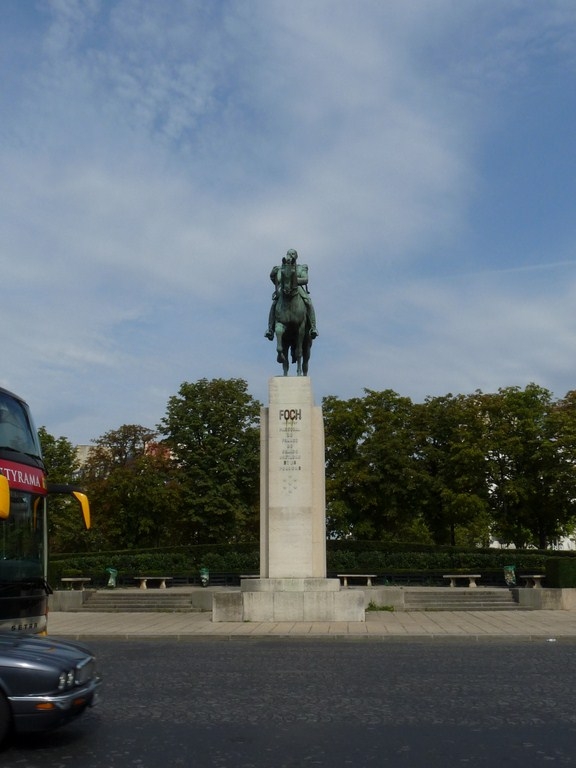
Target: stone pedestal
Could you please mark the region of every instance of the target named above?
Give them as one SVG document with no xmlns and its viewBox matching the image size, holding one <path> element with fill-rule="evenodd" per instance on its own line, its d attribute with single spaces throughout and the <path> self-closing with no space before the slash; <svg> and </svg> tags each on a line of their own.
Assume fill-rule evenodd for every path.
<svg viewBox="0 0 576 768">
<path fill-rule="evenodd" d="M 326 578 L 325 483 L 324 429 L 321 407 L 314 406 L 311 383 L 308 377 L 276 377 L 269 381 L 269 407 L 261 410 L 260 529 L 260 574 L 262 578 Z"/>
<path fill-rule="evenodd" d="M 262 409 L 261 417 L 260 534 L 260 579 L 242 579 L 240 593 L 215 593 L 213 603 L 213 621 L 364 621 L 364 593 L 340 589 L 339 579 L 326 579 L 325 473 L 324 432 L 321 408 L 314 405 L 310 378 L 306 377 L 276 377 L 269 381 L 269 406 Z"/>
<path fill-rule="evenodd" d="M 249 579 L 241 581 L 241 591 L 214 593 L 212 621 L 296 622 L 360 621 L 365 621 L 364 593 L 362 590 L 340 590 L 339 579 Z"/>
</svg>

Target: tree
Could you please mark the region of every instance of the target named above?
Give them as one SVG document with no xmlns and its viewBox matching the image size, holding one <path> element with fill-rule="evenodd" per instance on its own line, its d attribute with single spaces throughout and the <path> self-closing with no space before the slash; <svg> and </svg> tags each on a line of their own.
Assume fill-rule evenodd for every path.
<svg viewBox="0 0 576 768">
<path fill-rule="evenodd" d="M 48 498 L 48 528 L 51 551 L 55 552 L 81 550 L 86 546 L 86 533 L 80 508 L 75 500 L 67 496 L 55 495 Z M 79 464 L 74 446 L 67 438 L 63 437 L 56 438 L 47 431 L 45 427 L 41 427 L 38 431 L 44 461 L 48 476 L 48 482 L 58 484 L 72 484 L 77 482 Z"/>
<path fill-rule="evenodd" d="M 201 379 L 195 383 L 183 382 L 178 394 L 169 398 L 166 414 L 159 426 L 176 468 L 183 497 L 180 512 L 180 529 L 183 540 L 192 543 L 222 543 L 238 541 L 256 540 L 258 533 L 259 471 L 259 428 L 260 404 L 248 394 L 246 382 L 240 379 Z"/>
<path fill-rule="evenodd" d="M 413 423 L 413 404 L 410 398 L 403 397 L 390 390 L 380 392 L 365 390 L 365 402 L 368 420 L 365 438 L 358 450 L 366 468 L 364 512 L 371 525 L 374 539 L 420 539 L 423 533 L 415 507 L 415 475 L 413 463 L 414 446 Z"/>
<path fill-rule="evenodd" d="M 449 394 L 445 396 L 428 398 L 414 408 L 414 420 L 416 435 L 416 449 L 414 457 L 417 474 L 418 504 L 427 526 L 436 544 L 463 545 L 488 544 L 490 535 L 490 520 L 486 479 L 486 453 L 483 441 L 482 415 L 478 406 L 479 392 L 471 396 Z"/>
<path fill-rule="evenodd" d="M 525 390 L 512 386 L 493 394 L 451 395 L 427 398 L 423 404 L 414 404 L 392 392 L 365 391 L 365 397 L 342 402 L 333 396 L 325 399 L 327 504 L 328 534 L 333 537 L 376 538 L 408 538 L 425 541 L 428 534 L 436 544 L 489 546 L 492 536 L 521 548 L 531 544 L 543 548 L 576 530 L 576 392 L 570 392 L 556 404 L 548 391 L 531 383 Z"/>
<path fill-rule="evenodd" d="M 330 535 L 337 537 L 351 536 L 357 539 L 426 539 L 427 535 L 414 512 L 415 507 L 413 458 L 412 402 L 390 390 L 380 392 L 365 390 L 365 397 L 342 401 L 334 397 L 325 398 L 323 405 L 326 427 L 327 515 Z"/>
<path fill-rule="evenodd" d="M 83 475 L 90 499 L 94 527 L 107 547 L 124 549 L 154 547 L 175 543 L 174 528 L 180 497 L 179 485 L 174 473 L 169 451 L 157 442 L 157 433 L 141 425 L 124 425 L 116 430 L 112 430 L 95 440 L 83 469 Z"/>
<path fill-rule="evenodd" d="M 359 447 L 365 439 L 367 427 L 367 416 L 364 398 L 353 398 L 345 401 L 331 395 L 323 399 L 323 413 L 325 428 L 326 489 L 327 534 L 329 538 L 369 538 L 368 526 L 364 524 L 364 517 L 361 496 L 364 473 L 364 465 L 359 454 Z"/>
<path fill-rule="evenodd" d="M 518 547 L 534 545 L 544 549 L 552 542 L 572 530 L 575 511 L 576 487 L 576 475 L 574 464 L 576 409 L 573 394 L 569 393 L 566 399 L 555 405 L 550 391 L 530 383 L 523 391 L 517 387 L 501 388 L 497 394 L 483 396 L 484 415 L 488 437 L 488 456 L 490 499 L 495 523 L 494 534 L 503 541 L 512 542 Z"/>
<path fill-rule="evenodd" d="M 560 511 L 556 533 L 552 533 L 548 536 L 550 543 L 555 543 L 560 536 L 573 536 L 576 529 L 576 391 L 569 391 L 564 398 L 555 403 L 549 416 L 551 433 L 550 441 L 554 446 L 557 471 L 556 473 L 557 481 L 553 490 L 554 506 Z"/>
</svg>

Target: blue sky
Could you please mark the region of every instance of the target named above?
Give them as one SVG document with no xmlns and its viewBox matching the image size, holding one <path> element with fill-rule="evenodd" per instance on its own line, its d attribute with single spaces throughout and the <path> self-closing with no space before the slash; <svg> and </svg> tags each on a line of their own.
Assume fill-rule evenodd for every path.
<svg viewBox="0 0 576 768">
<path fill-rule="evenodd" d="M 253 397 L 266 401 L 268 379 L 280 373 L 272 343 L 264 339 L 271 292 L 270 269 L 292 247 L 308 265 L 320 336 L 313 346 L 310 373 L 317 402 L 327 394 L 347 398 L 390 388 L 419 402 L 427 396 L 537 383 L 560 397 L 576 386 L 576 100 L 576 6 L 572 0 L 386 0 L 161 0 L 1 0 L 0 5 L 0 231 L 2 359 L 0 384 L 26 397 L 39 425 L 82 444 L 126 423 L 155 427 L 183 380 L 243 377 Z"/>
</svg>

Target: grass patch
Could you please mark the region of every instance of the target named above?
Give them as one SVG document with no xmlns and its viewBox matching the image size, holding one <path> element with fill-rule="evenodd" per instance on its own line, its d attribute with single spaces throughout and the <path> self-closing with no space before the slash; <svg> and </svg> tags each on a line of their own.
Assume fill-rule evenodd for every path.
<svg viewBox="0 0 576 768">
<path fill-rule="evenodd" d="M 370 601 L 365 611 L 383 611 L 394 612 L 394 606 L 388 605 L 377 605 L 374 601 Z"/>
</svg>

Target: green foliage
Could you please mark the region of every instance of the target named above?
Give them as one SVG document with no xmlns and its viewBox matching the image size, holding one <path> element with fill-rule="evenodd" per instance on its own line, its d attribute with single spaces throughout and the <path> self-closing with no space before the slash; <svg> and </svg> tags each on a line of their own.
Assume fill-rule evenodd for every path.
<svg viewBox="0 0 576 768">
<path fill-rule="evenodd" d="M 178 520 L 176 515 L 181 496 L 177 475 L 171 460 L 170 453 L 158 443 L 156 433 L 139 425 L 124 425 L 118 429 L 110 431 L 97 439 L 83 468 L 83 482 L 87 490 L 91 504 L 94 535 L 98 537 L 93 548 L 97 549 L 119 547 L 139 548 L 166 544 L 172 540 L 173 532 Z"/>
<path fill-rule="evenodd" d="M 191 577 L 197 574 L 201 567 L 206 567 L 213 571 L 232 573 L 253 573 L 259 570 L 259 553 L 257 544 L 231 545 L 212 548 L 204 546 L 135 551 L 128 550 L 104 552 L 97 554 L 78 553 L 52 558 L 49 567 L 49 582 L 56 586 L 64 575 L 78 575 L 92 577 L 94 582 L 104 579 L 108 567 L 115 568 L 121 578 L 129 578 L 139 575 L 154 575 Z"/>
<path fill-rule="evenodd" d="M 548 588 L 572 588 L 576 587 L 576 558 L 572 557 L 570 558 L 549 558 L 546 562 L 546 577 L 545 586 Z"/>
<path fill-rule="evenodd" d="M 403 567 L 407 561 L 399 552 L 410 553 L 410 567 L 421 566 L 416 555 L 433 545 L 436 553 L 424 556 L 421 567 L 456 567 L 454 551 L 485 548 L 493 538 L 521 549 L 537 546 L 542 550 L 576 529 L 576 391 L 555 402 L 548 391 L 533 384 L 523 389 L 511 386 L 496 393 L 431 397 L 419 405 L 391 391 L 365 390 L 363 396 L 344 401 L 332 396 L 325 398 L 327 533 L 333 570 Z M 93 530 L 83 533 L 76 505 L 66 498 L 50 499 L 50 528 L 53 554 L 70 550 L 92 552 L 115 549 L 164 548 L 176 542 L 190 546 L 210 545 L 211 569 L 224 568 L 217 545 L 257 541 L 259 533 L 259 403 L 248 394 L 245 380 L 201 379 L 195 383 L 183 382 L 177 395 L 170 397 L 158 432 L 138 425 L 125 425 L 96 439 L 80 480 L 87 488 L 92 508 Z M 67 482 L 76 479 L 77 468 L 73 448 L 64 438 L 54 439 L 42 429 L 40 433 L 52 481 Z M 332 547 L 335 541 L 361 541 L 362 556 L 352 556 L 353 549 Z M 401 550 L 395 548 L 398 541 L 412 542 Z M 237 570 L 254 570 L 239 560 Z M 379 542 L 380 550 L 366 545 L 367 540 Z"/>
<path fill-rule="evenodd" d="M 335 397 L 325 398 L 323 405 L 326 429 L 326 471 L 328 536 L 381 539 L 386 537 L 397 538 L 412 536 L 418 531 L 426 540 L 427 535 L 413 514 L 415 485 L 411 457 L 415 451 L 410 420 L 413 405 L 409 398 L 402 398 L 390 390 L 379 392 L 365 390 L 365 397 L 342 401 Z"/>
<path fill-rule="evenodd" d="M 434 397 L 416 405 L 388 390 L 380 393 L 366 390 L 365 397 L 342 401 L 332 396 L 324 400 L 326 433 L 328 537 L 392 540 L 402 539 L 454 546 L 487 546 L 493 538 L 520 548 L 535 546 L 543 549 L 576 529 L 576 392 L 555 403 L 548 391 L 531 383 L 523 390 L 514 386 L 495 393 Z"/>
<path fill-rule="evenodd" d="M 371 612 L 377 611 L 381 611 L 394 612 L 394 606 L 388 605 L 379 605 L 375 603 L 375 602 L 371 600 L 365 610 Z"/>
<path fill-rule="evenodd" d="M 448 547 L 435 547 L 405 543 L 390 544 L 379 542 L 350 542 L 328 542 L 327 567 L 329 573 L 375 573 L 392 579 L 417 574 L 433 583 L 440 581 L 443 573 L 474 572 L 503 574 L 504 566 L 514 565 L 517 573 L 543 572 L 550 557 L 550 553 L 536 550 L 463 549 Z M 118 570 L 120 579 L 141 575 L 153 575 L 195 577 L 202 566 L 213 572 L 242 574 L 259 573 L 259 545 L 253 542 L 244 544 L 180 547 L 152 550 L 132 551 L 128 550 L 104 552 L 98 554 L 78 553 L 60 556 L 51 560 L 49 571 L 49 582 L 58 587 L 61 576 L 89 576 L 95 584 L 105 581 L 108 566 Z M 576 558 L 567 553 L 559 560 L 576 563 Z"/>
<path fill-rule="evenodd" d="M 488 494 L 483 466 L 484 452 L 481 436 L 482 428 L 475 398 L 447 395 L 443 397 L 429 398 L 422 404 L 414 406 L 413 415 L 415 439 L 414 465 L 418 488 L 419 510 L 436 543 L 454 545 L 479 541 L 486 544 L 489 538 Z M 475 531 L 471 536 L 470 528 L 473 524 Z"/>
<path fill-rule="evenodd" d="M 260 405 L 247 392 L 247 384 L 240 379 L 210 381 L 203 379 L 196 383 L 183 382 L 178 395 L 169 398 L 166 415 L 157 432 L 139 425 L 124 425 L 97 438 L 82 471 L 82 478 L 91 502 L 93 525 L 84 543 L 87 550 L 134 549 L 166 546 L 176 541 L 190 544 L 251 541 L 257 537 L 259 526 L 259 421 Z"/>
<path fill-rule="evenodd" d="M 213 543 L 229 541 L 245 541 L 257 535 L 259 500 L 259 424 L 260 404 L 248 394 L 246 382 L 242 380 L 203 379 L 195 383 L 183 382 L 177 395 L 169 399 L 166 415 L 162 420 L 160 428 L 165 437 L 165 444 L 170 450 L 174 465 L 178 470 L 178 480 L 182 496 L 178 509 L 180 539 L 192 543 Z"/>
<path fill-rule="evenodd" d="M 360 572 L 357 555 L 355 552 L 329 551 L 327 553 L 327 567 L 329 571 L 339 573 L 337 572 L 343 573 Z"/>
<path fill-rule="evenodd" d="M 485 550 L 444 547 L 428 547 L 421 545 L 417 548 L 409 544 L 394 545 L 359 542 L 337 542 L 328 542 L 327 567 L 329 572 L 338 573 L 364 573 L 368 572 L 381 573 L 395 571 L 441 571 L 445 572 L 464 571 L 502 571 L 505 565 L 515 565 L 518 569 L 542 571 L 549 555 L 541 551 L 530 551 L 489 549 Z"/>
<path fill-rule="evenodd" d="M 84 528 L 81 512 L 77 502 L 70 497 L 62 495 L 54 495 L 49 497 L 48 504 L 48 528 L 51 551 L 55 552 L 64 551 L 72 547 L 77 549 L 81 543 L 87 541 L 87 533 Z M 76 452 L 71 442 L 64 437 L 54 438 L 43 426 L 38 431 L 44 461 L 48 475 L 48 482 L 56 484 L 72 484 L 76 482 L 79 468 Z"/>
<path fill-rule="evenodd" d="M 576 476 L 574 469 L 574 437 L 576 421 L 576 409 L 572 397 L 555 404 L 549 391 L 532 384 L 522 390 L 516 387 L 501 389 L 496 395 L 483 395 L 481 404 L 486 436 L 487 476 L 490 489 L 492 514 L 495 522 L 494 530 L 498 537 L 514 542 L 520 548 L 532 543 L 542 548 L 572 529 L 575 512 Z"/>
</svg>

